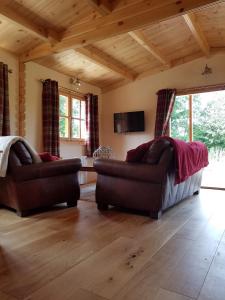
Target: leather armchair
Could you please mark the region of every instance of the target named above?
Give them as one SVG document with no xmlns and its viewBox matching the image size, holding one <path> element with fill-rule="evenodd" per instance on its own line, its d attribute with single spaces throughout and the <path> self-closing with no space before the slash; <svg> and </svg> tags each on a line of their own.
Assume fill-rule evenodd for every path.
<svg viewBox="0 0 225 300">
<path fill-rule="evenodd" d="M 81 162 L 80 159 L 68 159 L 49 162 L 33 163 L 32 158 L 27 148 L 20 142 L 18 142 L 11 147 L 9 157 L 7 175 L 6 177 L 0 179 L 0 203 L 5 206 L 15 209 L 18 215 L 23 216 L 28 215 L 33 209 L 51 206 L 55 204 L 66 202 L 68 206 L 76 206 L 80 195 L 80 189 L 78 179 L 78 172 L 81 166 Z"/>
<path fill-rule="evenodd" d="M 143 162 L 131 163 L 122 161 L 101 159 L 96 160 L 94 164 L 95 169 L 98 174 L 97 178 L 96 193 L 96 200 L 98 209 L 102 210 L 107 209 L 109 205 L 146 212 L 153 218 L 158 219 L 163 211 L 199 191 L 201 183 L 202 171 L 200 171 L 191 176 L 184 182 L 175 185 L 175 171 L 174 154 L 173 147 L 167 142 L 163 142 L 166 144 L 160 149 L 155 149 L 146 160 L 152 163 Z"/>
</svg>

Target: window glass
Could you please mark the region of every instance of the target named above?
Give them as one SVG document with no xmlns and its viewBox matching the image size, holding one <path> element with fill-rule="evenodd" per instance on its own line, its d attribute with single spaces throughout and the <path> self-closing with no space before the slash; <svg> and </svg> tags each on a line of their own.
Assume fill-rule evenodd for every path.
<svg viewBox="0 0 225 300">
<path fill-rule="evenodd" d="M 86 139 L 86 124 L 85 120 L 81 120 L 81 137 L 82 139 Z"/>
<path fill-rule="evenodd" d="M 67 117 L 60 117 L 59 122 L 59 127 L 60 137 L 63 138 L 69 138 L 69 121 Z"/>
<path fill-rule="evenodd" d="M 72 138 L 80 138 L 80 120 L 74 119 L 72 119 Z"/>
<path fill-rule="evenodd" d="M 85 120 L 84 119 L 86 118 L 85 107 L 85 101 L 81 101 L 81 119 Z"/>
<path fill-rule="evenodd" d="M 178 96 L 176 97 L 174 106 L 173 111 L 171 117 L 170 129 L 170 133 L 171 137 L 177 138 L 185 141 L 189 141 L 189 97 L 190 96 L 187 95 L 183 96 Z"/>
<path fill-rule="evenodd" d="M 68 108 L 69 107 L 68 102 L 68 97 L 63 95 L 60 95 L 59 102 L 59 110 L 60 116 L 68 116 L 69 113 Z"/>
<path fill-rule="evenodd" d="M 73 97 L 72 102 L 72 117 L 79 118 L 80 118 L 80 103 L 81 101 L 77 99 L 74 99 Z"/>
</svg>

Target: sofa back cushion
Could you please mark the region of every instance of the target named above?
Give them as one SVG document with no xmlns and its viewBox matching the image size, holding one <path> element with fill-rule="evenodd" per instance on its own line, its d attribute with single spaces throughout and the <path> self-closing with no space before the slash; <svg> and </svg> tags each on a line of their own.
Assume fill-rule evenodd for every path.
<svg viewBox="0 0 225 300">
<path fill-rule="evenodd" d="M 31 155 L 27 148 L 22 141 L 17 141 L 16 143 L 11 146 L 11 151 L 12 149 L 20 161 L 22 165 L 28 165 L 33 163 L 33 160 Z"/>
<path fill-rule="evenodd" d="M 157 164 L 159 161 L 165 149 L 166 149 L 170 146 L 170 142 L 168 140 L 164 139 L 159 139 L 157 140 L 151 144 L 149 148 L 146 152 L 143 158 L 142 157 L 142 162 L 150 164 Z"/>
<path fill-rule="evenodd" d="M 12 172 L 15 168 L 20 166 L 22 165 L 18 157 L 14 151 L 15 150 L 11 149 L 9 154 L 8 163 L 8 167 L 7 172 Z"/>
<path fill-rule="evenodd" d="M 136 148 L 128 151 L 127 153 L 126 160 L 128 162 L 140 162 L 148 149 L 149 149 L 149 147 L 152 143 L 152 141 L 145 143 L 140 145 Z"/>
</svg>

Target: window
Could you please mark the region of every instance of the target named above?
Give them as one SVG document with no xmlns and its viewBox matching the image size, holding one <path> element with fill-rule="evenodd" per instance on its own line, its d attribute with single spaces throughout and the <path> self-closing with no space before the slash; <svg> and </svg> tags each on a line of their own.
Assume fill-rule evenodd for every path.
<svg viewBox="0 0 225 300">
<path fill-rule="evenodd" d="M 81 98 L 71 92 L 71 93 L 60 92 L 59 103 L 59 128 L 60 138 L 64 139 L 73 140 L 85 140 L 86 133 L 85 114 L 85 101 Z"/>
<path fill-rule="evenodd" d="M 187 141 L 201 141 L 206 144 L 209 152 L 209 166 L 204 170 L 203 177 L 203 186 L 225 190 L 224 176 L 225 156 L 225 91 L 220 89 L 219 91 L 203 92 L 195 93 L 176 97 L 173 112 L 171 116 L 170 131 L 170 135 L 175 138 L 181 139 Z"/>
</svg>

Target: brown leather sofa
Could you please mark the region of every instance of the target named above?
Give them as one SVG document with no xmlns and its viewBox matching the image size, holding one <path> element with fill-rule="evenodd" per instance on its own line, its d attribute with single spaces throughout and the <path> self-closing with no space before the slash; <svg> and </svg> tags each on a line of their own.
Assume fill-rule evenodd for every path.
<svg viewBox="0 0 225 300">
<path fill-rule="evenodd" d="M 78 181 L 78 172 L 81 166 L 80 159 L 68 159 L 49 162 L 34 163 L 32 158 L 26 146 L 21 142 L 19 141 L 11 146 L 8 163 L 7 176 L 0 179 L 0 204 L 15 209 L 19 216 L 26 216 L 34 209 L 44 207 L 48 207 L 60 203 L 66 202 L 68 206 L 76 206 L 80 195 L 80 189 Z"/>
<path fill-rule="evenodd" d="M 155 149 L 146 160 L 146 162 L 138 163 L 132 163 L 114 160 L 99 159 L 95 161 L 94 166 L 97 173 L 96 198 L 98 209 L 103 210 L 107 209 L 109 205 L 146 212 L 154 219 L 158 219 L 163 211 L 188 197 L 198 193 L 201 185 L 202 169 L 181 183 L 175 185 L 175 164 L 173 148 L 168 141 L 163 141 L 164 145 L 159 149 Z"/>
</svg>

